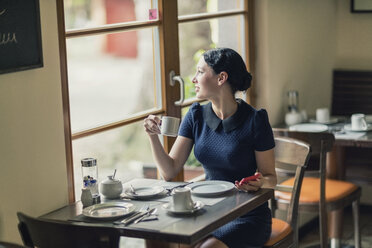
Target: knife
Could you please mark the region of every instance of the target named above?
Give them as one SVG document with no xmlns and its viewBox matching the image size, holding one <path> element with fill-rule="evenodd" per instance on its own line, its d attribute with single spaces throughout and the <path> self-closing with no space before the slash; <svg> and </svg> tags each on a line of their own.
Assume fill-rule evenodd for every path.
<svg viewBox="0 0 372 248">
<path fill-rule="evenodd" d="M 148 214 L 153 211 L 154 211 L 155 208 L 153 208 L 149 210 L 141 213 L 139 213 L 133 216 L 128 218 L 121 222 L 122 224 L 127 225 L 128 225 L 139 218 L 140 218 Z"/>
</svg>

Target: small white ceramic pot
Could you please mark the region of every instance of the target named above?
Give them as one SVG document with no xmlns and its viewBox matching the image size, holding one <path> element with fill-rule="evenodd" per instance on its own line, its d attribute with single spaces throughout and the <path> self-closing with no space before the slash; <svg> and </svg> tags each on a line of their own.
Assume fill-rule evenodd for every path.
<svg viewBox="0 0 372 248">
<path fill-rule="evenodd" d="M 123 188 L 122 183 L 121 181 L 113 178 L 113 176 L 108 176 L 108 179 L 100 183 L 100 193 L 106 198 L 111 199 L 115 199 L 119 198 L 121 193 L 122 193 Z"/>
</svg>

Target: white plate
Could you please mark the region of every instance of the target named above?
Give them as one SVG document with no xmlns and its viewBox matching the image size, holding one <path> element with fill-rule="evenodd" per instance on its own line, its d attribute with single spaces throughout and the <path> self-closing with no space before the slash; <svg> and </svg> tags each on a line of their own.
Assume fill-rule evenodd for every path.
<svg viewBox="0 0 372 248">
<path fill-rule="evenodd" d="M 311 124 L 312 123 L 325 124 L 333 124 L 338 122 L 338 118 L 330 118 L 328 121 L 320 122 L 315 119 L 310 119 Z"/>
<path fill-rule="evenodd" d="M 172 203 L 167 203 L 162 206 L 167 212 L 175 214 L 190 214 L 194 213 L 199 210 L 203 208 L 205 204 L 199 201 L 195 201 L 194 204 L 194 208 L 190 210 L 175 210 Z"/>
<path fill-rule="evenodd" d="M 160 186 L 149 186 L 147 187 L 134 187 L 136 195 L 135 193 L 134 195 L 131 189 L 132 188 L 128 188 L 124 191 L 126 195 L 130 196 L 131 197 L 140 199 L 145 198 L 150 198 L 156 196 L 164 191 L 164 188 Z"/>
<path fill-rule="evenodd" d="M 188 186 L 191 190 L 191 193 L 195 195 L 202 196 L 212 196 L 222 194 L 231 190 L 235 188 L 235 185 L 232 183 L 227 181 L 213 180 L 208 180 L 210 181 L 206 181 L 196 182 Z"/>
<path fill-rule="evenodd" d="M 298 124 L 290 126 L 289 129 L 291 131 L 309 132 L 323 132 L 328 130 L 328 128 L 327 126 L 323 124 L 308 123 L 304 123 L 302 124 Z"/>
<path fill-rule="evenodd" d="M 94 205 L 84 208 L 82 214 L 87 217 L 99 219 L 108 219 L 115 218 L 127 215 L 131 213 L 135 210 L 135 206 L 131 203 L 117 202 L 109 202 L 107 203 L 103 203 Z"/>
<path fill-rule="evenodd" d="M 344 128 L 346 131 L 359 132 L 364 132 L 371 131 L 372 129 L 372 125 L 370 124 L 367 125 L 367 129 L 360 129 L 356 130 L 351 128 L 351 124 L 348 124 L 344 126 Z"/>
</svg>

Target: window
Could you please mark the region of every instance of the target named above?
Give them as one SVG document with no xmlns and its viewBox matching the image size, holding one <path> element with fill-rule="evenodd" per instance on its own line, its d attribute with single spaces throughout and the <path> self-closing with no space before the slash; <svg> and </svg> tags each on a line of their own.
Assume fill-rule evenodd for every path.
<svg viewBox="0 0 372 248">
<path fill-rule="evenodd" d="M 194 101 L 201 101 L 194 98 L 195 94 L 191 80 L 195 72 L 195 65 L 203 50 L 224 46 L 233 48 L 241 54 L 250 68 L 249 49 L 252 45 L 248 37 L 251 30 L 248 26 L 252 1 L 248 0 L 194 0 L 190 1 L 178 0 L 66 0 L 57 2 L 59 22 L 62 85 L 64 105 L 67 164 L 69 186 L 70 202 L 79 197 L 82 183 L 80 159 L 87 157 L 95 157 L 98 161 L 98 180 L 102 180 L 116 170 L 116 176 L 125 182 L 134 177 L 144 177 L 143 165 L 153 163 L 149 142 L 142 126 L 143 119 L 149 114 L 174 116 L 181 117 Z M 171 70 L 184 78 L 186 101 L 178 107 L 173 103 L 180 98 L 179 85 L 171 86 L 169 76 Z M 175 138 L 164 138 L 163 143 L 166 150 L 170 150 Z M 155 10 L 158 17 L 149 19 L 149 9 Z M 183 180 L 182 172 L 176 180 Z M 189 163 L 194 163 L 192 156 Z"/>
</svg>

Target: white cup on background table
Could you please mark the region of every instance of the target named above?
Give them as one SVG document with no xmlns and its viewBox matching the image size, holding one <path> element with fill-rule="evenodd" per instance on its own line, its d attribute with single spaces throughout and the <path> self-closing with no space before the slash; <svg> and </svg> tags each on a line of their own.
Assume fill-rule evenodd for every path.
<svg viewBox="0 0 372 248">
<path fill-rule="evenodd" d="M 361 113 L 356 113 L 358 114 L 353 114 L 351 117 L 351 129 L 354 130 L 366 130 L 367 128 L 367 123 L 365 117 L 365 115 Z"/>
<path fill-rule="evenodd" d="M 317 109 L 316 110 L 316 121 L 322 123 L 328 122 L 330 120 L 330 116 L 329 109 L 327 108 L 319 108 Z"/>
</svg>

